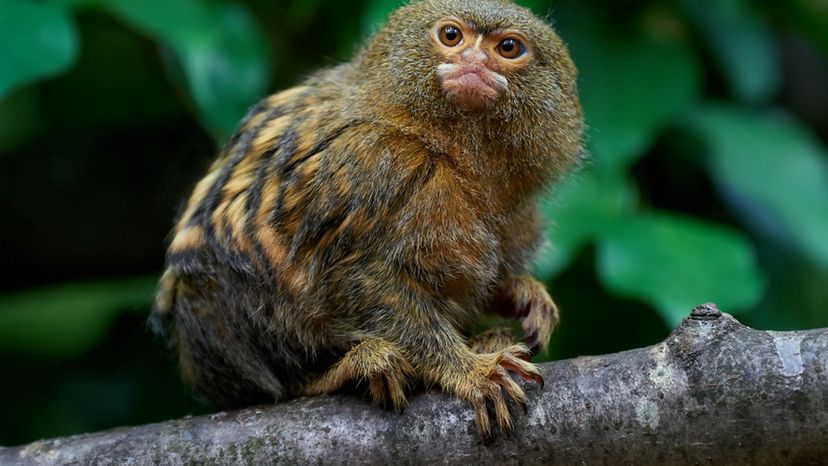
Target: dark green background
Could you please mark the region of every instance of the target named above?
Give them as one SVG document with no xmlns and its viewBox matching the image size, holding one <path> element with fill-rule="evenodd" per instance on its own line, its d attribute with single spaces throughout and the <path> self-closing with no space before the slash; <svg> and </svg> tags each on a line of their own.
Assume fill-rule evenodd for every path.
<svg viewBox="0 0 828 466">
<path fill-rule="evenodd" d="M 386 0 L 341 1 L 69 0 L 0 0 L 0 241 L 5 272 L 0 287 L 0 414 L 0 445 L 18 444 L 41 438 L 172 418 L 210 410 L 195 403 L 179 383 L 170 356 L 144 326 L 155 283 L 162 267 L 165 239 L 177 207 L 249 104 L 267 93 L 293 85 L 315 69 L 345 60 L 398 2 Z M 580 68 L 591 161 L 543 201 L 552 246 L 535 265 L 563 309 L 563 319 L 549 358 L 617 351 L 660 341 L 694 304 L 712 300 L 753 327 L 778 330 L 828 326 L 828 5 L 818 0 L 756 1 L 738 0 L 525 1 L 526 6 L 552 18 Z"/>
</svg>

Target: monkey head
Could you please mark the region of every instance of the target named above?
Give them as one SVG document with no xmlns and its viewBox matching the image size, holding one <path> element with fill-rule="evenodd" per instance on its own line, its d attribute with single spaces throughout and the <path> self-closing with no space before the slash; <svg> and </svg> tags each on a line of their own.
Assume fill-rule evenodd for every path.
<svg viewBox="0 0 828 466">
<path fill-rule="evenodd" d="M 577 91 L 577 72 L 565 45 L 550 25 L 526 9 L 506 0 L 423 0 L 413 2 L 395 11 L 356 58 L 356 70 L 362 107 L 373 109 L 377 120 L 388 114 L 404 112 L 414 121 L 422 122 L 433 132 L 442 132 L 450 139 L 483 141 L 468 134 L 486 134 L 485 141 L 495 141 L 507 151 L 525 153 L 528 163 L 539 165 L 541 158 L 553 158 L 559 172 L 581 157 L 582 114 Z"/>
</svg>

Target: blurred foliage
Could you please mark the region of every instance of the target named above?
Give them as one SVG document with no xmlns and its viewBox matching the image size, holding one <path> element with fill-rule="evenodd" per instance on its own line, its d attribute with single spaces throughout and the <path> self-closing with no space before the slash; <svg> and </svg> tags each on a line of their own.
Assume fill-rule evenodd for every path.
<svg viewBox="0 0 828 466">
<path fill-rule="evenodd" d="M 16 444 L 37 438 L 176 417 L 209 409 L 193 402 L 178 382 L 171 359 L 144 327 L 155 280 L 163 262 L 163 243 L 177 206 L 249 105 L 269 92 L 292 85 L 313 70 L 348 58 L 361 40 L 377 28 L 400 0 L 268 2 L 264 0 L 0 0 L 0 207 L 5 214 L 0 240 L 11 271 L 0 287 L 0 360 L 7 371 L 0 406 L 6 420 L 0 428 L 0 444 Z M 549 358 L 615 351 L 660 341 L 694 304 L 712 300 L 750 325 L 774 330 L 828 326 L 828 15 L 828 6 L 821 0 L 716 0 L 704 3 L 687 0 L 524 0 L 522 4 L 551 19 L 570 47 L 579 70 L 590 161 L 542 200 L 551 246 L 538 258 L 535 268 L 565 310 Z"/>
<path fill-rule="evenodd" d="M 92 349 L 102 341 L 119 313 L 131 309 L 143 314 L 151 296 L 147 291 L 152 289 L 158 281 L 156 275 L 144 278 L 125 279 L 113 281 L 101 280 L 84 283 L 68 283 L 46 288 L 6 294 L 0 297 L 0 351 L 18 351 L 55 360 L 70 360 L 80 356 Z"/>
<path fill-rule="evenodd" d="M 68 15 L 55 5 L 36 3 L 24 0 L 3 0 L 0 4 L 0 40 L 4 45 L 0 51 L 0 95 L 4 94 L 14 87 L 65 71 L 72 63 L 77 52 L 77 40 L 75 30 Z"/>
</svg>

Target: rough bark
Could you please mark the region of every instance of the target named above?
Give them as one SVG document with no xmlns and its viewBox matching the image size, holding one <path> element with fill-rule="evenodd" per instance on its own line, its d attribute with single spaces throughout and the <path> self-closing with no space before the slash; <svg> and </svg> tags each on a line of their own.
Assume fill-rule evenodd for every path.
<svg viewBox="0 0 828 466">
<path fill-rule="evenodd" d="M 370 406 L 365 400 L 347 396 L 331 396 L 297 400 L 283 404 L 37 442 L 20 447 L 0 449 L 0 464 L 344 464 L 483 464 L 775 464 L 828 464 L 828 329 L 793 332 L 766 332 L 749 329 L 711 306 L 700 306 L 662 344 L 605 356 L 583 357 L 541 365 L 546 387 L 525 386 L 530 400 L 528 414 L 518 413 L 514 433 L 483 442 L 475 429 L 470 407 L 448 396 L 431 392 L 414 396 L 406 413 L 399 415 Z"/>
</svg>

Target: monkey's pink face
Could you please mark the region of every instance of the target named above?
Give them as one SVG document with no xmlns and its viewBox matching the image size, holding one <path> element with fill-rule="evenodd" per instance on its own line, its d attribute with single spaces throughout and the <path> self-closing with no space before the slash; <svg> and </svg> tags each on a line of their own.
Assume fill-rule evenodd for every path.
<svg viewBox="0 0 828 466">
<path fill-rule="evenodd" d="M 437 75 L 445 94 L 449 101 L 465 109 L 472 110 L 481 110 L 487 108 L 499 99 L 509 87 L 508 75 L 526 66 L 532 58 L 532 50 L 529 42 L 520 32 L 512 30 L 496 31 L 484 34 L 477 31 L 474 26 L 452 17 L 437 22 L 432 31 L 431 35 L 437 54 L 446 61 L 437 67 Z"/>
</svg>

